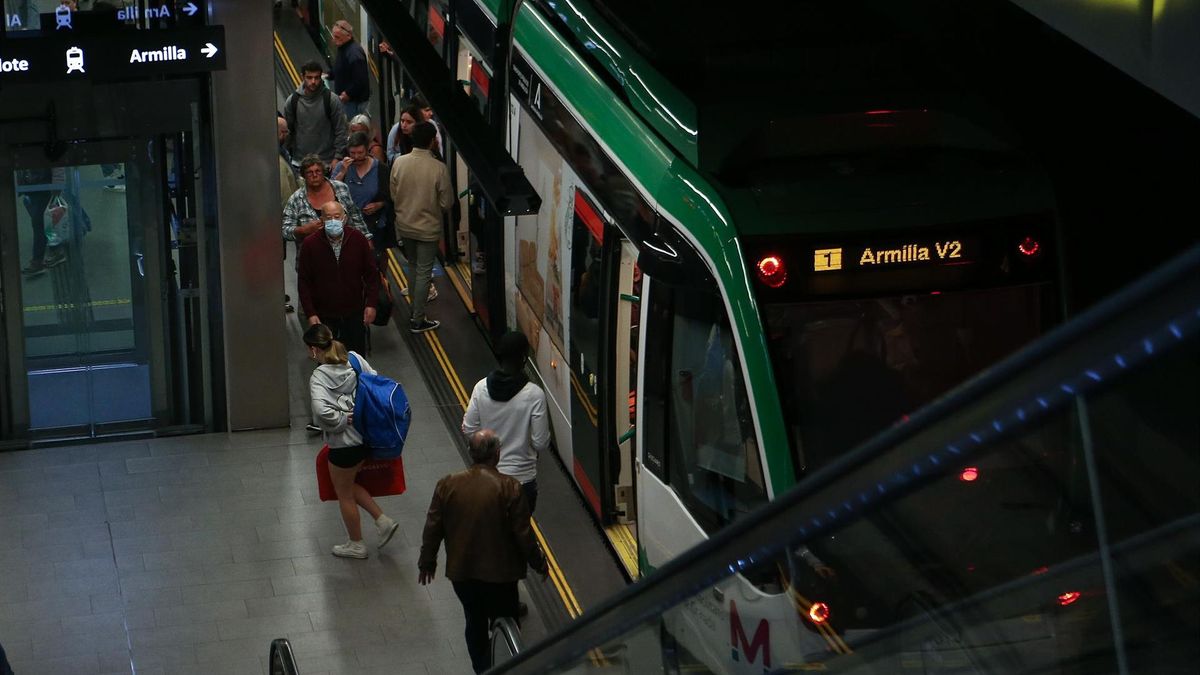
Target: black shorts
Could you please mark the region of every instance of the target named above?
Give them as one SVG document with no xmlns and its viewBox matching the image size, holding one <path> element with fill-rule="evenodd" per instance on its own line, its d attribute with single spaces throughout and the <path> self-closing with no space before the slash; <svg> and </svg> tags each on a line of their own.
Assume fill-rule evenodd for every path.
<svg viewBox="0 0 1200 675">
<path fill-rule="evenodd" d="M 328 459 L 329 463 L 340 468 L 352 468 L 362 462 L 367 458 L 368 454 L 367 448 L 363 445 L 352 446 L 339 448 L 330 448 L 328 455 Z"/>
</svg>

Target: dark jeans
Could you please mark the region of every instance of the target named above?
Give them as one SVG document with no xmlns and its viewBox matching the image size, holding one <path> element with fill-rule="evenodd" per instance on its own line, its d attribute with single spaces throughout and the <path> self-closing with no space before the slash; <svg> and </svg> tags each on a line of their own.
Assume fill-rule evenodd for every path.
<svg viewBox="0 0 1200 675">
<path fill-rule="evenodd" d="M 516 581 L 497 583 L 493 583 L 474 580 L 452 581 L 455 592 L 463 607 L 466 619 L 465 638 L 475 673 L 484 673 L 491 665 L 490 628 L 492 620 L 499 617 L 510 617 L 515 621 L 518 617 L 518 593 Z"/>
<path fill-rule="evenodd" d="M 322 323 L 329 327 L 335 339 L 343 343 L 348 350 L 354 351 L 365 356 L 366 352 L 366 327 L 363 323 L 363 317 L 361 311 L 357 314 L 346 317 L 327 316 L 318 313 Z"/>
<path fill-rule="evenodd" d="M 529 511 L 532 516 L 535 509 L 538 496 L 538 487 L 536 479 L 531 480 L 531 481 L 521 484 L 524 493 L 529 507 Z"/>
</svg>

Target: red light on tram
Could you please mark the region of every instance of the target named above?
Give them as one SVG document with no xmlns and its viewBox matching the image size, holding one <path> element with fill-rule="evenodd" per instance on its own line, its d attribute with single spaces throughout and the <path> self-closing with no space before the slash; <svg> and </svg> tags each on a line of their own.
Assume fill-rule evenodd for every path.
<svg viewBox="0 0 1200 675">
<path fill-rule="evenodd" d="M 1020 253 L 1028 257 L 1036 256 L 1040 251 L 1040 244 L 1036 239 L 1026 236 L 1018 245 L 1018 249 Z"/>
<path fill-rule="evenodd" d="M 774 255 L 769 255 L 762 258 L 758 261 L 756 266 L 759 280 L 770 288 L 779 288 L 786 282 L 787 276 L 787 270 L 781 257 Z"/>
<path fill-rule="evenodd" d="M 977 467 L 966 467 L 961 473 L 959 477 L 962 482 L 973 482 L 977 480 L 979 476 L 979 472 Z"/>
<path fill-rule="evenodd" d="M 819 625 L 828 621 L 830 614 L 830 609 L 828 605 L 822 602 L 815 602 L 810 607 L 808 615 L 812 622 Z"/>
<path fill-rule="evenodd" d="M 1064 607 L 1071 605 L 1081 597 L 1081 593 L 1072 591 L 1057 596 L 1058 603 Z"/>
</svg>

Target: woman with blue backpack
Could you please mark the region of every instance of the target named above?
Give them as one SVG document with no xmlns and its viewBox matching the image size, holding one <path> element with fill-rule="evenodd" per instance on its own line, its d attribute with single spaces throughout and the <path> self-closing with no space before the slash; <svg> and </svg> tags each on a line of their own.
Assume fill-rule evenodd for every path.
<svg viewBox="0 0 1200 675">
<path fill-rule="evenodd" d="M 342 343 L 334 339 L 331 330 L 323 324 L 314 324 L 307 329 L 303 337 L 311 359 L 319 363 L 310 379 L 310 395 L 313 418 L 321 429 L 329 449 L 328 458 L 330 476 L 349 538 L 348 543 L 335 545 L 332 550 L 333 556 L 363 559 L 368 558 L 367 549 L 363 541 L 359 507 L 367 511 L 374 520 L 378 535 L 378 549 L 387 544 L 398 530 L 398 523 L 384 514 L 372 496 L 355 481 L 356 475 L 370 453 L 361 434 L 354 424 L 355 397 L 358 381 L 357 369 L 349 363 L 352 357 L 362 372 L 375 375 L 375 371 L 361 355 L 348 351 Z"/>
</svg>

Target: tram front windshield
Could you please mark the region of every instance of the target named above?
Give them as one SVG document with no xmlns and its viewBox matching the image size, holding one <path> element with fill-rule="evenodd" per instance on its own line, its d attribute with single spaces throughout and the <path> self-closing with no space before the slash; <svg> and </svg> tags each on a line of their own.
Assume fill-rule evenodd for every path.
<svg viewBox="0 0 1200 675">
<path fill-rule="evenodd" d="M 861 299 L 768 304 L 765 310 L 766 327 L 779 392 L 792 446 L 801 474 L 813 471 L 900 420 L 967 379 L 1038 337 L 1047 328 L 1046 285 L 1035 285 Z"/>
</svg>

